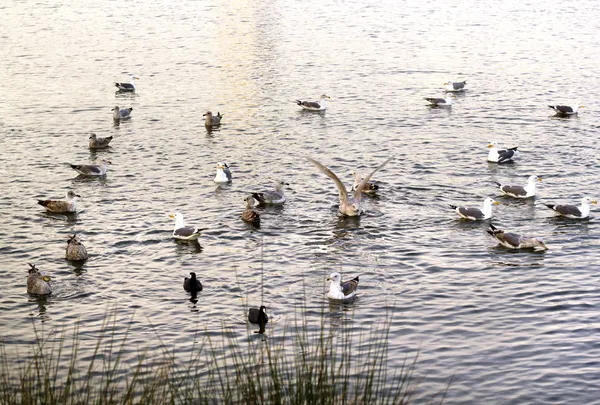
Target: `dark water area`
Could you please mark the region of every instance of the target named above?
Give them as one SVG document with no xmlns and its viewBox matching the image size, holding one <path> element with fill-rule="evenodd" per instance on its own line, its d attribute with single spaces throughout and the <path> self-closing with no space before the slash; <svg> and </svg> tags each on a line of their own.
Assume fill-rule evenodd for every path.
<svg viewBox="0 0 600 405">
<path fill-rule="evenodd" d="M 598 75 L 598 9 L 596 3 L 480 2 L 293 2 L 101 2 L 93 0 L 75 6 L 50 2 L 9 1 L 0 6 L 0 189 L 0 278 L 0 334 L 9 347 L 19 351 L 34 339 L 34 326 L 44 334 L 80 323 L 81 351 L 90 354 L 108 311 L 117 310 L 116 336 L 128 332 L 132 360 L 140 347 L 158 347 L 158 337 L 183 358 L 188 357 L 199 331 L 208 331 L 213 339 L 224 339 L 224 323 L 240 338 L 247 336 L 245 304 L 268 306 L 271 327 L 291 322 L 304 305 L 319 323 L 320 308 L 328 308 L 326 277 L 336 270 L 346 278 L 360 274 L 359 298 L 342 311 L 333 307 L 326 318 L 366 333 L 393 309 L 390 337 L 390 365 L 397 366 L 419 350 L 416 374 L 422 380 L 417 402 L 427 403 L 429 393 L 443 391 L 452 376 L 445 404 L 595 403 L 600 396 L 599 294 L 598 207 L 586 221 L 558 218 L 543 203 L 578 204 L 583 196 L 600 197 L 598 149 L 600 82 Z M 366 174 L 393 155 L 394 160 L 374 176 L 380 187 L 378 196 L 364 199 L 366 214 L 357 219 L 338 216 L 335 184 L 309 164 L 306 155 L 321 161 L 350 186 L 352 169 Z M 497 199 L 492 222 L 500 228 L 542 237 L 550 249 L 542 253 L 501 249 L 486 232 L 490 222 L 462 222 L 448 204 L 478 206 L 488 195 Z M 278 179 L 290 183 L 284 207 L 262 209 L 259 231 L 239 219 L 248 193 L 271 189 Z M 501 196 L 493 182 L 524 184 L 532 173 L 543 178 L 535 200 L 519 201 Z M 27 262 L 52 275 L 54 294 L 42 300 L 26 293 Z M 172 212 L 183 212 L 187 224 L 207 229 L 200 238 L 200 248 L 172 241 Z M 81 195 L 76 216 L 47 215 L 36 199 L 62 198 L 70 188 Z M 444 97 L 443 82 L 467 80 L 467 87 L 450 108 L 429 108 L 423 97 Z M 518 146 L 521 154 L 513 164 L 497 165 L 485 162 L 490 140 L 504 147 Z M 63 258 L 69 234 L 77 233 L 91 256 L 83 266 L 74 266 Z M 80 179 L 68 164 L 89 164 L 103 159 L 112 161 L 106 179 Z M 299 110 L 294 99 L 316 100 L 323 93 L 332 97 L 324 114 Z M 194 270 L 205 287 L 194 304 L 182 287 L 183 277 Z M 585 106 L 577 116 L 558 119 L 546 105 L 574 102 Z M 217 161 L 227 162 L 234 174 L 231 185 L 217 186 L 213 181 Z M 114 81 L 128 81 L 138 75 L 136 95 L 115 97 Z M 89 151 L 89 133 L 115 137 L 107 150 Z M 208 110 L 224 114 L 221 127 L 207 132 L 201 115 Z M 111 107 L 133 107 L 131 121 L 113 124 Z"/>
</svg>

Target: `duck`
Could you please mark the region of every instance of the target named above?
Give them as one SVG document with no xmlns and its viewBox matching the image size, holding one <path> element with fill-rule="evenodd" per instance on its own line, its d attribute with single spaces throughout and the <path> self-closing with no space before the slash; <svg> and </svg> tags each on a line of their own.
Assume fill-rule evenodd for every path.
<svg viewBox="0 0 600 405">
<path fill-rule="evenodd" d="M 66 194 L 65 200 L 38 200 L 38 204 L 46 208 L 47 212 L 58 213 L 76 213 L 76 198 L 80 198 L 80 196 L 70 189 Z"/>
<path fill-rule="evenodd" d="M 337 272 L 333 272 L 335 273 L 331 273 L 327 280 L 330 281 L 330 288 L 327 294 L 327 298 L 334 300 L 339 300 L 346 301 L 356 297 L 359 280 L 359 275 L 349 281 L 341 282 L 341 275 Z"/>
<path fill-rule="evenodd" d="M 84 245 L 77 239 L 77 235 L 73 234 L 72 236 L 69 236 L 69 238 L 66 250 L 66 259 L 73 261 L 84 261 L 88 259 L 88 254 L 86 249 Z"/>
<path fill-rule="evenodd" d="M 190 272 L 190 278 L 186 277 L 184 278 L 183 287 L 185 291 L 190 292 L 194 294 L 198 292 L 202 291 L 203 287 L 200 281 L 198 280 L 195 272 Z"/>
<path fill-rule="evenodd" d="M 241 218 L 246 222 L 257 227 L 260 226 L 260 217 L 258 213 L 253 209 L 255 200 L 253 196 L 247 196 L 244 200 L 246 203 L 246 208 L 241 215 Z"/>
<path fill-rule="evenodd" d="M 260 308 L 249 308 L 248 320 L 250 323 L 259 325 L 259 331 L 254 332 L 256 333 L 263 334 L 265 331 L 265 326 L 268 322 L 268 317 L 266 313 L 266 308 L 263 304 Z"/>
<path fill-rule="evenodd" d="M 449 205 L 450 207 L 456 211 L 461 218 L 471 220 L 485 220 L 491 218 L 492 214 L 492 205 L 499 205 L 500 203 L 489 197 L 484 200 L 482 209 L 476 208 L 469 208 L 462 206 Z"/>
<path fill-rule="evenodd" d="M 103 149 L 108 147 L 113 138 L 112 136 L 106 137 L 97 137 L 96 133 L 91 133 L 90 137 L 89 138 L 89 148 L 92 149 Z"/>
<path fill-rule="evenodd" d="M 27 292 L 31 294 L 42 295 L 47 295 L 52 293 L 52 288 L 50 284 L 50 278 L 51 277 L 41 274 L 34 264 L 29 264 L 30 268 L 29 273 L 27 280 Z"/>
</svg>

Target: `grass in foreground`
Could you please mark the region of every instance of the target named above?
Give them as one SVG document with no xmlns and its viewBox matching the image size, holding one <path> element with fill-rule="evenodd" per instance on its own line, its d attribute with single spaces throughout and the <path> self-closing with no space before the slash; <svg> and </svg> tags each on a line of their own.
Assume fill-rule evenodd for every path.
<svg viewBox="0 0 600 405">
<path fill-rule="evenodd" d="M 73 327 L 70 349 L 65 351 L 66 334 L 64 330 L 53 343 L 39 337 L 25 360 L 8 353 L 9 347 L 0 340 L 0 404 L 242 404 L 407 404 L 416 387 L 412 380 L 416 358 L 390 373 L 388 343 L 391 321 L 390 315 L 366 336 L 355 336 L 350 327 L 326 328 L 324 312 L 319 325 L 311 328 L 304 318 L 278 331 L 269 327 L 269 338 L 249 333 L 242 343 L 231 330 L 223 326 L 224 339 L 216 346 L 207 332 L 189 361 L 177 361 L 174 347 L 170 352 L 164 343 L 160 354 L 151 353 L 147 347 L 132 364 L 130 351 L 127 347 L 127 335 L 118 341 L 114 333 L 98 337 L 92 354 L 80 355 L 79 327 Z M 105 322 L 103 330 L 115 332 L 116 315 Z"/>
</svg>

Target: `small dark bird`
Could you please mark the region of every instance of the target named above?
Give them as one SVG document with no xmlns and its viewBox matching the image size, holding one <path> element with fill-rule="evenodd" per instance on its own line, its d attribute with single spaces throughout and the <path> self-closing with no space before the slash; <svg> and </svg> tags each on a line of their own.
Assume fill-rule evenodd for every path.
<svg viewBox="0 0 600 405">
<path fill-rule="evenodd" d="M 261 305 L 260 309 L 254 308 L 249 309 L 248 319 L 250 323 L 254 324 L 258 324 L 260 327 L 259 331 L 255 332 L 256 333 L 263 334 L 265 330 L 265 326 L 268 322 L 268 317 L 265 311 L 266 307 Z"/>
<path fill-rule="evenodd" d="M 202 291 L 203 287 L 201 283 L 196 277 L 196 273 L 192 272 L 190 273 L 191 277 L 192 278 L 185 277 L 184 280 L 183 286 L 185 290 L 194 294 L 198 292 Z"/>
<path fill-rule="evenodd" d="M 245 198 L 246 204 L 246 210 L 242 213 L 241 218 L 246 222 L 257 227 L 260 226 L 260 217 L 257 212 L 253 210 L 254 204 L 254 197 L 249 196 Z"/>
<path fill-rule="evenodd" d="M 210 128 L 214 126 L 218 126 L 221 124 L 221 120 L 223 116 L 219 111 L 215 117 L 211 111 L 207 111 L 203 116 L 206 117 L 205 120 L 205 126 L 209 128 Z"/>
<path fill-rule="evenodd" d="M 88 254 L 86 249 L 84 245 L 77 239 L 77 235 L 75 234 L 69 237 L 68 244 L 66 250 L 66 259 L 73 261 L 83 261 L 88 259 Z"/>
</svg>

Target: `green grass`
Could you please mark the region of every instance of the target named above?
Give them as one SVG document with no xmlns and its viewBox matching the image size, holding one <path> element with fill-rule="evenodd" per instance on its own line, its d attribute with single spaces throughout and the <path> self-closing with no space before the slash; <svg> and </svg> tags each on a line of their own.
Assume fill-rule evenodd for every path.
<svg viewBox="0 0 600 405">
<path fill-rule="evenodd" d="M 12 348 L 0 340 L 0 404 L 280 404 L 408 404 L 416 387 L 412 378 L 416 363 L 405 358 L 403 368 L 390 370 L 388 344 L 392 315 L 388 315 L 366 334 L 355 335 L 353 328 L 342 321 L 335 327 L 325 323 L 329 321 L 323 309 L 320 322 L 312 326 L 303 315 L 297 316 L 295 322 L 286 324 L 270 323 L 265 336 L 255 334 L 249 328 L 245 338 L 240 340 L 228 326 L 222 325 L 223 339 L 213 343 L 208 332 L 200 333 L 200 343 L 194 348 L 192 357 L 187 361 L 176 360 L 175 349 L 161 342 L 161 355 L 148 358 L 149 348 L 139 351 L 136 364 L 123 360 L 132 351 L 127 346 L 127 334 L 119 339 L 115 337 L 116 316 L 107 316 L 103 328 L 107 333 L 96 339 L 93 354 L 81 358 L 78 325 L 74 325 L 70 339 L 65 330 L 51 341 L 37 336 L 36 342 L 26 356 L 7 352 Z M 69 350 L 64 349 L 71 338 Z"/>
</svg>

